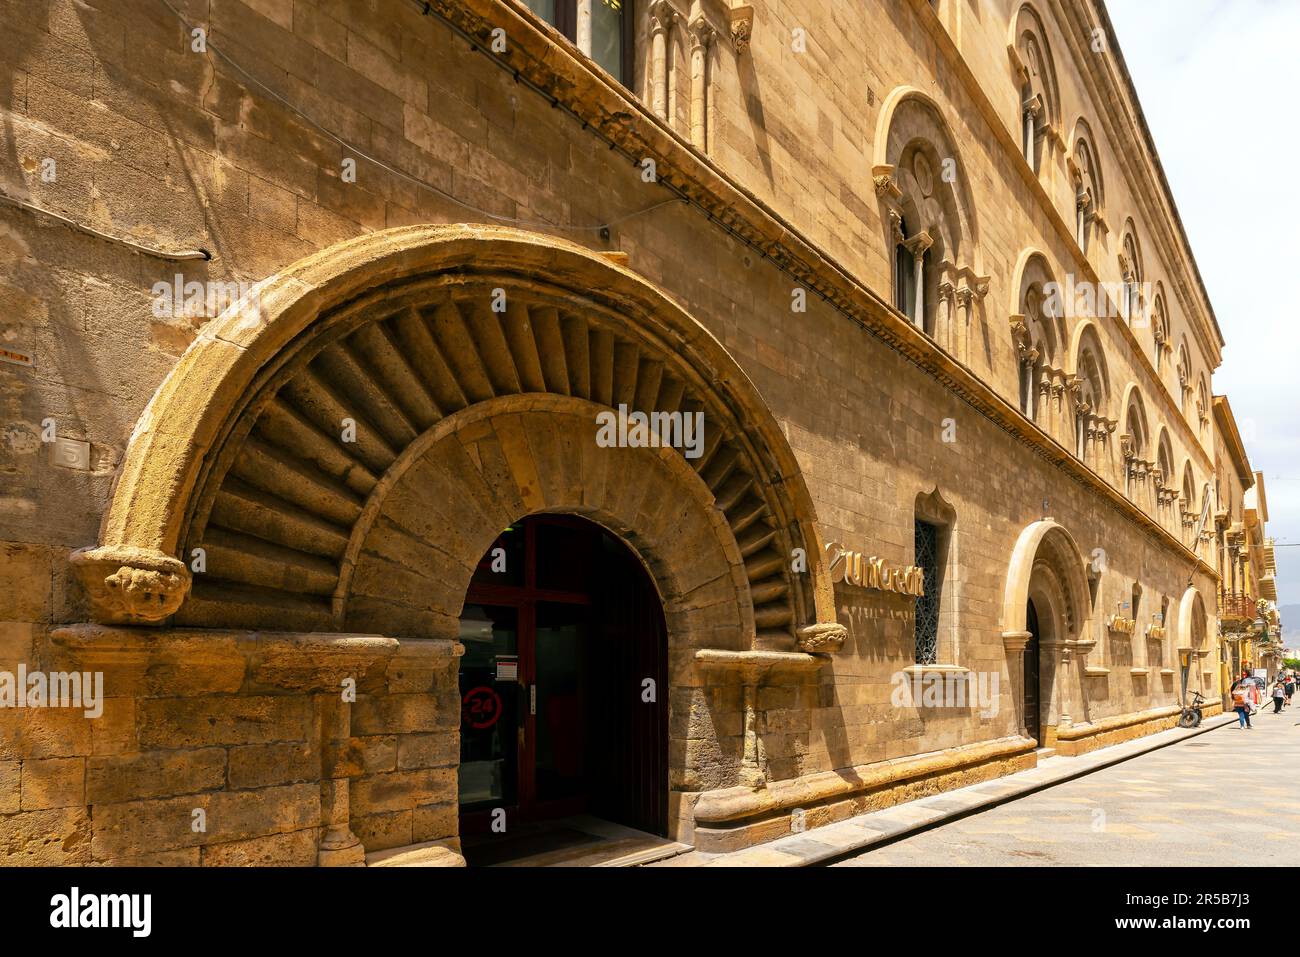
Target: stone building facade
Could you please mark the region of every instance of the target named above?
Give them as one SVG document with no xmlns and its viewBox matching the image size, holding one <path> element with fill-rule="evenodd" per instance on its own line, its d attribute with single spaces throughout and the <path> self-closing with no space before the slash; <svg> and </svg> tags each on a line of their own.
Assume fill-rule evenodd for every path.
<svg viewBox="0 0 1300 957">
<path fill-rule="evenodd" d="M 1 363 L 0 671 L 103 673 L 103 708 L 0 708 L 0 854 L 7 863 L 336 864 L 422 844 L 454 864 L 478 812 L 523 819 L 581 807 L 704 850 L 725 850 L 1034 765 L 1044 748 L 1069 755 L 1172 726 L 1185 688 L 1221 698 L 1218 608 L 1226 545 L 1210 513 L 1221 429 L 1208 386 L 1224 345 L 1102 3 L 988 2 L 795 0 L 431 0 L 10 0 L 4 3 L 0 241 Z M 600 441 L 602 414 L 678 416 L 662 441 Z"/>
</svg>

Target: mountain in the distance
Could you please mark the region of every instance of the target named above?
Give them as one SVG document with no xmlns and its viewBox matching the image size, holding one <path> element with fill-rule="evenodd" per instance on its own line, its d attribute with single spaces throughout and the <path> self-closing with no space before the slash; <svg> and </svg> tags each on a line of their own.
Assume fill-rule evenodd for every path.
<svg viewBox="0 0 1300 957">
<path fill-rule="evenodd" d="M 1278 605 L 1278 610 L 1281 618 L 1283 643 L 1288 647 L 1300 651 L 1300 604 Z"/>
</svg>

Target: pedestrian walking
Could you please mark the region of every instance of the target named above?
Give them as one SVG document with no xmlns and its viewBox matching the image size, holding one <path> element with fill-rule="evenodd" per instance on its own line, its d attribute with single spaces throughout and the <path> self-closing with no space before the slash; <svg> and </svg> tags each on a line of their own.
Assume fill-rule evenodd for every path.
<svg viewBox="0 0 1300 957">
<path fill-rule="evenodd" d="M 1272 693 L 1274 708 L 1274 714 L 1280 713 L 1285 701 L 1285 686 L 1280 675 L 1275 681 L 1273 686 Z"/>
<path fill-rule="evenodd" d="M 1289 708 L 1295 689 L 1295 685 L 1296 677 L 1294 673 L 1287 673 L 1284 687 L 1286 704 Z"/>
<path fill-rule="evenodd" d="M 1252 727 L 1250 720 L 1250 687 L 1244 677 L 1232 685 L 1231 693 L 1233 708 L 1239 719 L 1239 729 L 1248 729 Z"/>
</svg>

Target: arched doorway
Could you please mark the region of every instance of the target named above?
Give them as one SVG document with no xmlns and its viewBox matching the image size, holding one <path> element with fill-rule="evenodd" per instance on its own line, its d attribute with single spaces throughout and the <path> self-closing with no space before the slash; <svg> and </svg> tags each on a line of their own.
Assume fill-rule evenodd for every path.
<svg viewBox="0 0 1300 957">
<path fill-rule="evenodd" d="M 1031 598 L 1026 605 L 1026 630 L 1029 634 L 1023 653 L 1023 718 L 1025 735 L 1041 742 L 1040 658 L 1041 652 L 1040 641 L 1041 635 L 1037 611 Z"/>
<path fill-rule="evenodd" d="M 1085 655 L 1094 642 L 1087 636 L 1092 597 L 1083 559 L 1071 534 L 1053 519 L 1046 518 L 1026 526 L 1017 540 L 1008 570 L 1003 609 L 1003 637 L 1006 648 L 1020 655 L 1021 705 L 1021 728 L 1043 748 L 1054 748 L 1058 729 L 1071 726 L 1071 703 L 1074 698 L 1069 665 L 1074 654 Z"/>
<path fill-rule="evenodd" d="M 589 815 L 662 837 L 667 830 L 667 647 L 662 606 L 652 581 L 633 551 L 602 527 L 578 516 L 544 514 L 527 517 L 504 530 L 477 564 L 460 619 L 460 640 L 465 648 L 459 671 L 461 699 L 459 802 L 467 858 L 474 864 L 475 834 L 492 833 L 493 817 L 507 819 L 511 828 L 578 815 Z"/>
<path fill-rule="evenodd" d="M 476 565 L 504 528 L 538 513 L 582 515 L 633 547 L 661 597 L 674 691 L 699 685 L 698 653 L 793 652 L 834 625 L 833 598 L 810 497 L 793 451 L 755 386 L 708 330 L 640 276 L 581 246 L 512 229 L 465 225 L 402 227 L 344 242 L 284 269 L 211 323 L 160 387 L 132 434 L 97 544 L 71 556 L 96 622 L 281 634 L 292 647 L 333 642 L 349 655 L 358 644 L 385 648 L 392 660 L 355 677 L 358 694 L 321 733 L 372 747 L 369 763 L 337 762 L 322 816 L 333 851 L 364 842 L 368 851 L 457 838 L 460 620 Z M 672 699 L 670 833 L 690 836 L 695 805 L 681 795 L 742 780 L 743 761 L 706 767 L 688 745 L 689 730 L 715 721 L 710 697 L 683 693 Z M 610 437 L 601 422 L 621 415 L 630 427 Z M 806 573 L 793 571 L 787 558 L 798 550 L 810 558 Z M 730 743 L 735 754 L 752 754 L 753 736 Z"/>
</svg>

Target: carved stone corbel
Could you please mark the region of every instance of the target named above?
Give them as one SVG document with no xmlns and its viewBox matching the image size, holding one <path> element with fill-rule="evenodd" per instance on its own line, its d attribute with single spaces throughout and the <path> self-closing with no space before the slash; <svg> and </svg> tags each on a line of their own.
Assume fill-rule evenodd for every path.
<svg viewBox="0 0 1300 957">
<path fill-rule="evenodd" d="M 902 197 L 902 192 L 895 182 L 893 176 L 896 167 L 891 164 L 880 164 L 872 168 L 872 174 L 875 191 L 880 198 L 891 203 L 897 203 Z"/>
<path fill-rule="evenodd" d="M 813 654 L 833 654 L 839 651 L 847 638 L 847 628 L 836 622 L 824 622 L 806 626 L 797 630 L 798 646 L 800 650 Z"/>
<path fill-rule="evenodd" d="M 731 8 L 728 13 L 732 42 L 737 55 L 744 55 L 748 50 L 751 38 L 754 18 L 754 8 L 750 5 L 744 5 Z"/>
<path fill-rule="evenodd" d="M 159 624 L 178 610 L 190 591 L 192 580 L 189 570 L 181 560 L 156 550 L 125 546 L 105 546 L 79 549 L 71 554 L 70 562 L 78 580 L 88 595 L 94 620 L 103 624 Z"/>
</svg>

